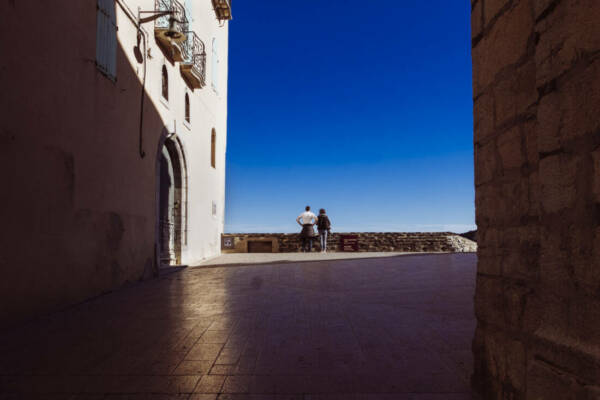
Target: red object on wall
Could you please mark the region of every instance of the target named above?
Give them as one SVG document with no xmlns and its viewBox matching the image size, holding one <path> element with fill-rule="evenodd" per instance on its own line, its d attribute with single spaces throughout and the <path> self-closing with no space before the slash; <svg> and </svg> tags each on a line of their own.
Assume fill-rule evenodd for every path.
<svg viewBox="0 0 600 400">
<path fill-rule="evenodd" d="M 341 251 L 350 252 L 356 252 L 359 250 L 358 241 L 358 235 L 341 235 L 340 238 L 340 249 Z"/>
</svg>

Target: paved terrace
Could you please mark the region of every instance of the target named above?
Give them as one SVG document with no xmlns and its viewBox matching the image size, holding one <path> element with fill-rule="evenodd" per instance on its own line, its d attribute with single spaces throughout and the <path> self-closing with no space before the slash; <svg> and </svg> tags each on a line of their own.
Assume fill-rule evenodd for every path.
<svg viewBox="0 0 600 400">
<path fill-rule="evenodd" d="M 333 260 L 261 265 L 189 268 L 106 295 L 0 335 L 0 399 L 126 399 L 265 400 L 347 399 L 376 400 L 470 400 L 468 380 L 471 370 L 471 340 L 474 329 L 473 305 L 476 259 L 475 254 L 435 254 L 363 259 Z"/>
<path fill-rule="evenodd" d="M 291 262 L 326 261 L 352 259 L 392 257 L 410 254 L 424 254 L 422 253 L 392 252 L 330 252 L 322 253 L 317 251 L 309 253 L 298 252 L 292 253 L 237 253 L 223 254 L 217 257 L 209 259 L 199 264 L 199 266 L 236 265 L 242 265 Z"/>
</svg>

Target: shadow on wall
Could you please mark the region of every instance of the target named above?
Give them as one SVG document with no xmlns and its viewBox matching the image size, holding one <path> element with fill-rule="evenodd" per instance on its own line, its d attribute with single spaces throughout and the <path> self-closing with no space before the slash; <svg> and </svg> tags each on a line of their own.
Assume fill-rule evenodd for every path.
<svg viewBox="0 0 600 400">
<path fill-rule="evenodd" d="M 4 92 L 0 102 L 4 115 L 0 124 L 0 173 L 4 185 L 1 242 L 0 327 L 83 300 L 155 274 L 157 270 L 155 250 L 156 232 L 157 156 L 164 125 L 156 107 L 146 95 L 142 118 L 140 118 L 142 86 L 136 70 L 144 66 L 130 64 L 126 55 L 140 49 L 117 47 L 117 81 L 110 80 L 96 68 L 96 2 L 43 2 L 27 1 L 0 3 L 0 13 L 6 17 L 0 27 L 0 40 L 12 55 L 4 59 L 0 72 L 0 85 Z M 59 23 L 69 35 L 48 35 Z M 13 37 L 18 37 L 25 43 L 35 43 L 35 50 L 30 46 L 14 46 Z M 140 121 L 144 127 L 140 144 Z M 140 149 L 147 153 L 143 159 L 140 155 Z"/>
</svg>

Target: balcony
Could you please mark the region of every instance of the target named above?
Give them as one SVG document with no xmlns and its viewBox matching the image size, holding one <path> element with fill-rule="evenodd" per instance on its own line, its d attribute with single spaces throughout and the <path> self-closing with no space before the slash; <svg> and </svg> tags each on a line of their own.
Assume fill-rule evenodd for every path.
<svg viewBox="0 0 600 400">
<path fill-rule="evenodd" d="M 155 38 L 160 46 L 169 58 L 173 61 L 183 61 L 182 54 L 182 45 L 186 40 L 186 33 L 188 30 L 188 22 L 184 6 L 176 0 L 155 0 L 155 11 L 159 13 L 162 12 L 169 13 L 160 17 L 155 20 Z"/>
<path fill-rule="evenodd" d="M 193 30 L 186 33 L 186 39 L 181 45 L 183 59 L 180 65 L 180 70 L 182 75 L 188 84 L 193 89 L 199 89 L 205 86 L 206 64 L 206 56 L 204 43 L 200 39 Z"/>
<path fill-rule="evenodd" d="M 212 0 L 214 10 L 219 21 L 232 20 L 231 5 L 231 0 Z"/>
</svg>

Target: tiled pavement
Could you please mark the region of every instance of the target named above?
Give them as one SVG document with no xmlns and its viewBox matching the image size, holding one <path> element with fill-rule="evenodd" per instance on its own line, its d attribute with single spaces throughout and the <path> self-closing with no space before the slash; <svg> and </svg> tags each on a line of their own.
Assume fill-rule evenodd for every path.
<svg viewBox="0 0 600 400">
<path fill-rule="evenodd" d="M 0 399 L 87 399 L 302 400 L 359 400 L 470 400 L 468 378 L 472 367 L 470 345 L 474 329 L 473 302 L 476 256 L 472 254 L 445 254 L 441 255 L 410 255 L 390 258 L 259 265 L 234 267 L 190 268 L 107 295 L 0 335 Z"/>
<path fill-rule="evenodd" d="M 268 263 L 275 263 L 307 261 L 329 261 L 343 259 L 374 258 L 393 257 L 400 255 L 415 254 L 406 252 L 337 252 L 333 251 L 325 253 L 315 252 L 308 253 L 299 252 L 293 253 L 235 253 L 223 254 L 217 257 L 201 262 L 198 266 L 244 265 Z"/>
</svg>

